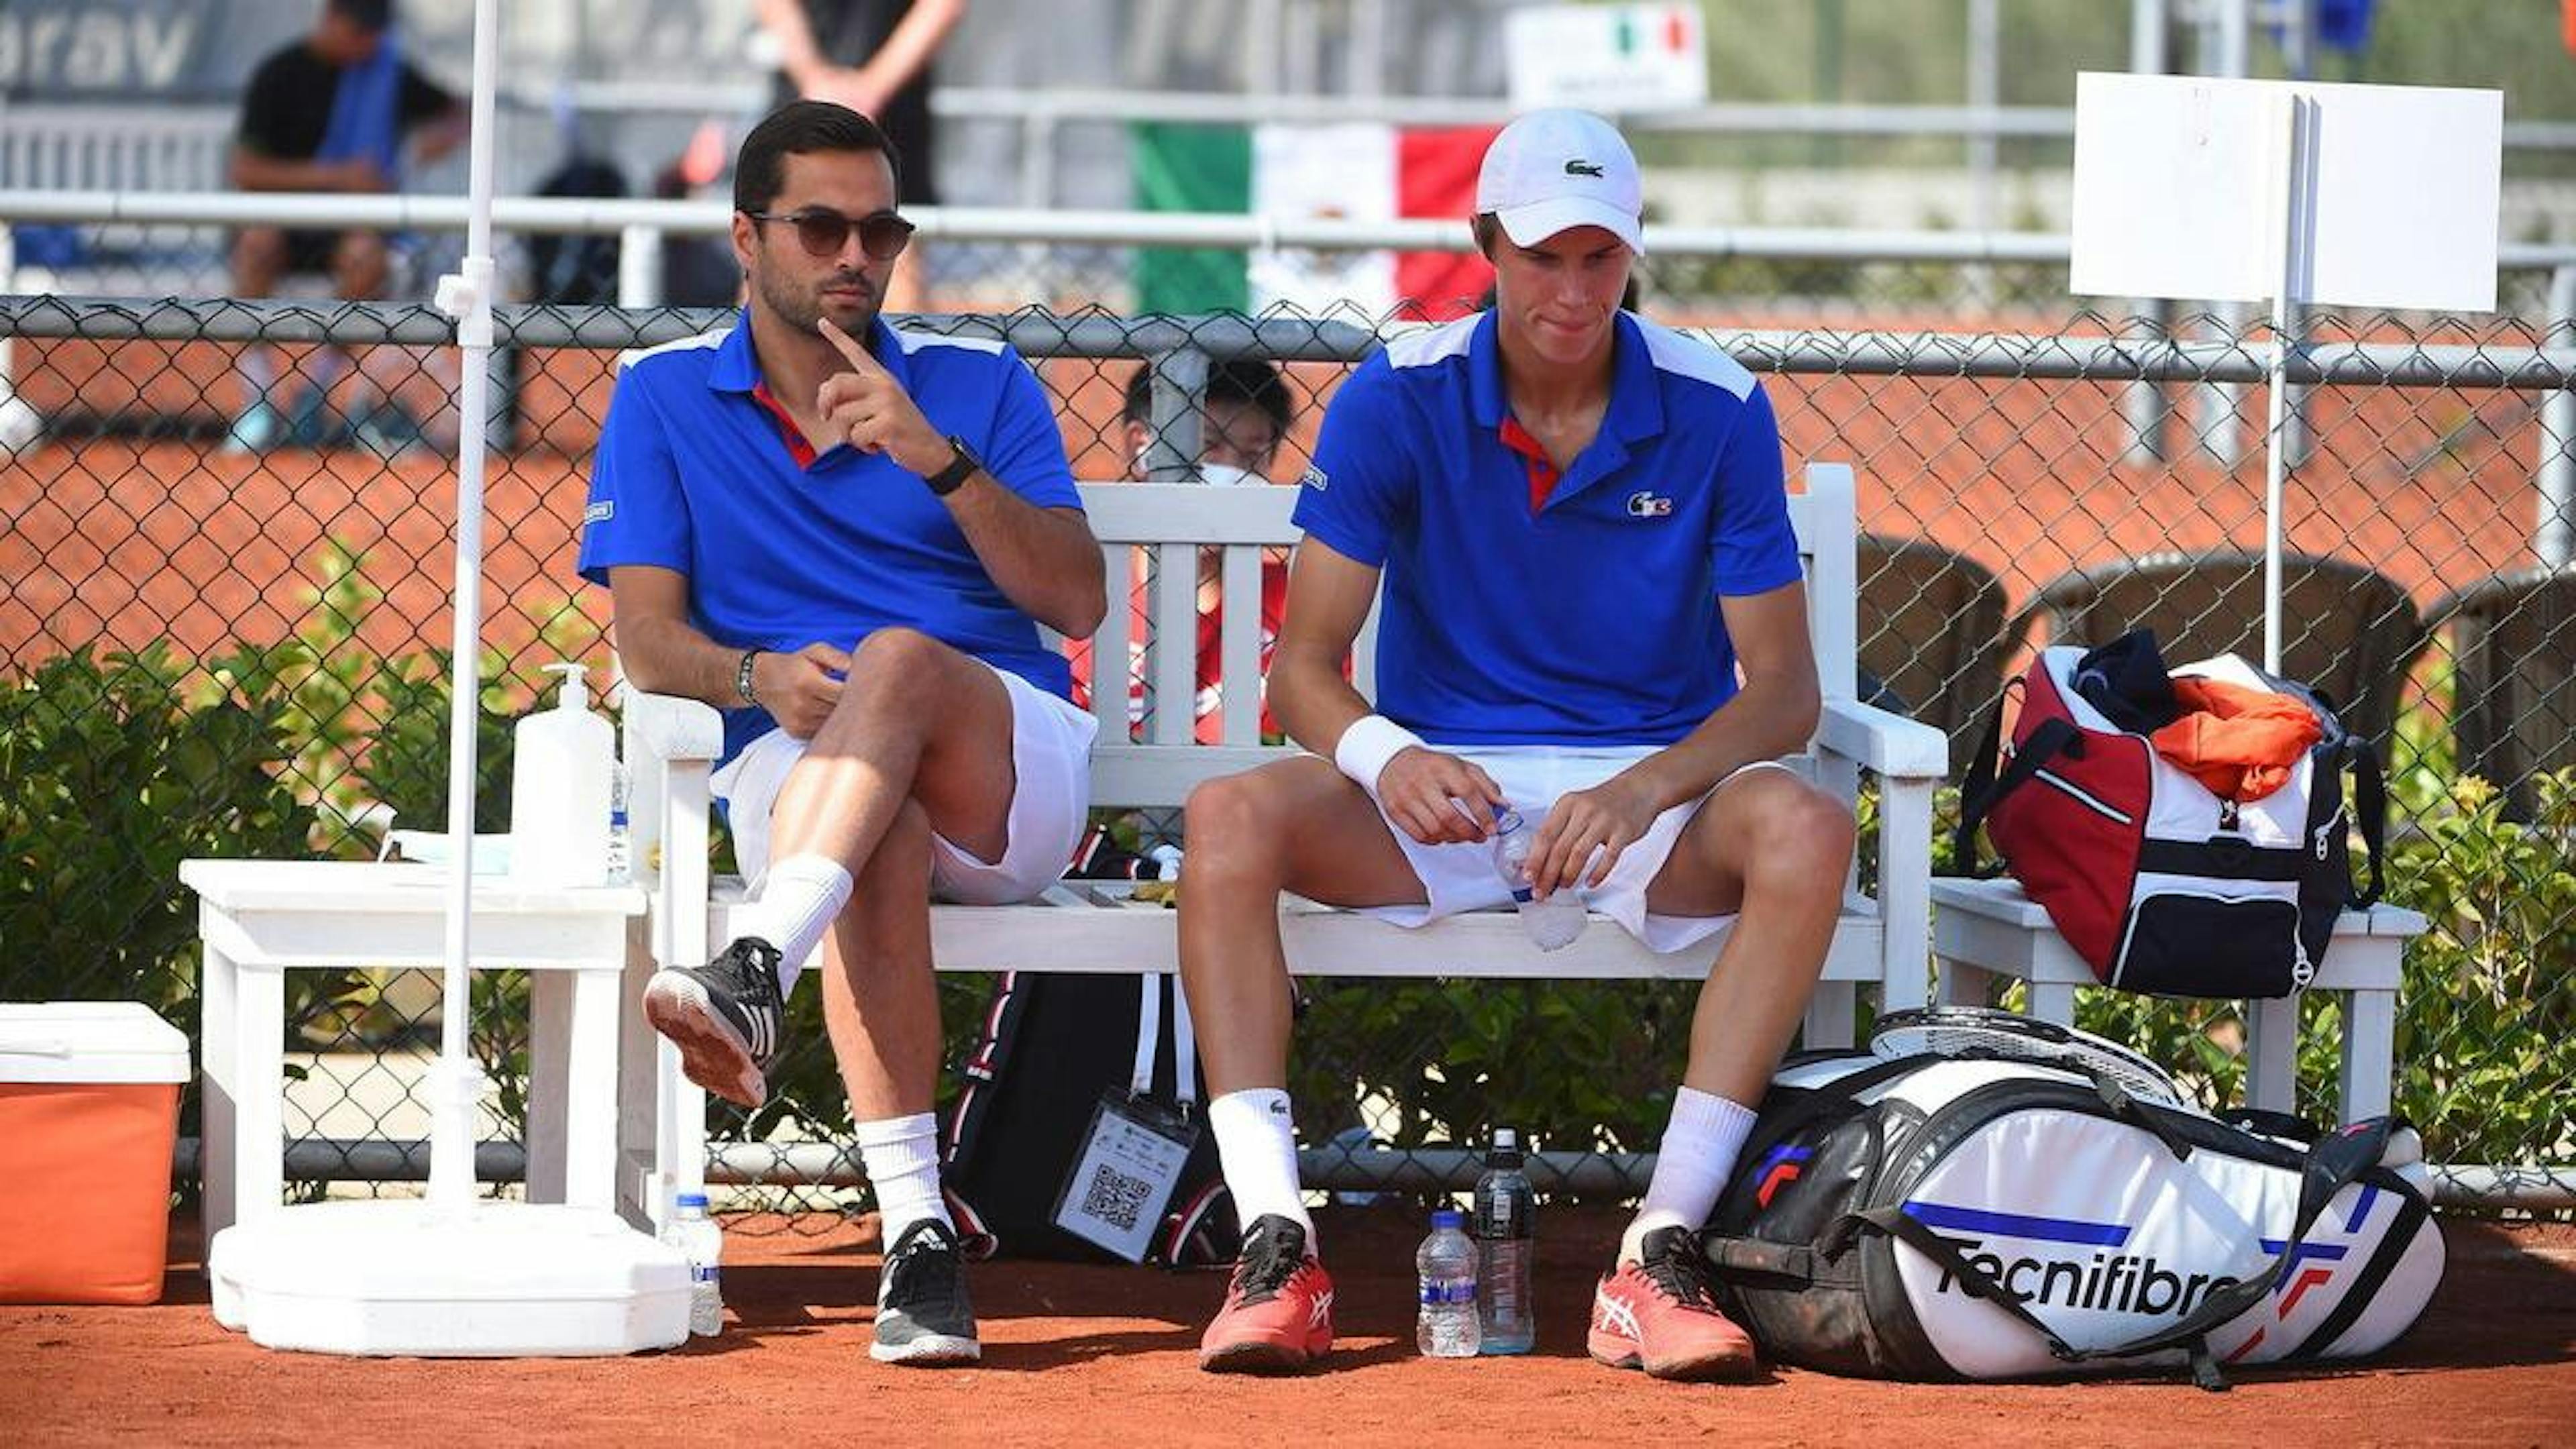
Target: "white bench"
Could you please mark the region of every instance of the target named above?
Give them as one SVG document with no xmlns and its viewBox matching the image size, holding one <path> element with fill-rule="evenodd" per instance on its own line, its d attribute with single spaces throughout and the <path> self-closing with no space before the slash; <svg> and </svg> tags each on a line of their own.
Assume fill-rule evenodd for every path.
<svg viewBox="0 0 2576 1449">
<path fill-rule="evenodd" d="M 2089 967 L 2055 928 L 2044 910 L 2009 876 L 1985 880 L 1943 877 L 1931 883 L 1939 998 L 1944 1004 L 1987 1005 L 1999 980 L 2027 982 L 2029 1016 L 2071 1026 L 2077 988 L 2099 984 Z M 2428 925 L 2422 914 L 2385 903 L 2341 914 L 2317 975 L 2306 990 L 2335 992 L 2341 997 L 2340 1113 L 2345 1124 L 2384 1114 L 2390 1109 L 2393 1042 L 2405 943 Z M 2247 1104 L 2271 1111 L 2295 1112 L 2299 998 L 2247 1001 Z"/>
<path fill-rule="evenodd" d="M 1263 549 L 1295 542 L 1293 488 L 1086 483 L 1083 498 L 1113 581 L 1129 579 L 1131 548 L 1153 552 L 1158 582 L 1143 659 L 1153 698 L 1169 703 L 1147 721 L 1148 740 L 1131 742 L 1126 691 L 1111 684 L 1095 689 L 1092 708 L 1102 724 L 1092 760 L 1093 803 L 1122 808 L 1178 808 L 1198 782 L 1297 754 L 1258 742 L 1258 584 Z M 1807 765 L 1815 781 L 1852 800 L 1864 768 L 1881 781 L 1876 898 L 1852 888 L 1805 1023 L 1808 1045 L 1846 1045 L 1853 1039 L 1856 986 L 1877 985 L 1885 1009 L 1919 1005 L 1927 999 L 1931 803 L 1948 761 L 1942 732 L 1855 701 L 1856 614 L 1854 481 L 1847 465 L 1811 465 L 1789 509 L 1809 572 L 1810 618 L 1825 704 Z M 644 975 L 660 964 L 703 964 L 730 935 L 729 910 L 743 898 L 741 881 L 708 878 L 709 775 L 721 741 L 718 714 L 707 705 L 628 689 L 623 712 L 635 856 L 652 904 L 633 936 L 622 1061 L 620 1206 L 656 1220 L 669 1193 L 699 1186 L 704 1164 L 704 1097 L 677 1073 L 675 1052 L 652 1036 L 636 1005 Z M 1603 919 L 1561 953 L 1537 951 L 1508 912 L 1476 913 L 1413 931 L 1294 899 L 1284 905 L 1287 962 L 1296 974 L 1342 977 L 1470 977 L 1528 979 L 1702 979 L 1710 965 L 1709 947 L 1658 956 Z M 1176 914 L 1065 883 L 1037 904 L 933 908 L 934 957 L 940 970 L 1176 971 Z M 1222 548 L 1222 741 L 1194 740 L 1196 578 L 1201 548 Z M 1093 642 L 1096 661 L 1128 659 L 1131 611 L 1115 600 Z M 1355 683 L 1373 694 L 1373 631 L 1355 653 Z"/>
</svg>

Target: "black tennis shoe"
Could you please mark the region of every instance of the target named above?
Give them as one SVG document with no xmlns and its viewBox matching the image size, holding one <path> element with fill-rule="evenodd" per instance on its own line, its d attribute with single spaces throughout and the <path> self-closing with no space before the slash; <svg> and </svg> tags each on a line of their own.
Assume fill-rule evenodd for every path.
<svg viewBox="0 0 2576 1449">
<path fill-rule="evenodd" d="M 952 1228 L 933 1217 L 915 1222 L 885 1254 L 871 1354 L 878 1361 L 918 1367 L 970 1364 L 980 1360 L 980 1343 L 962 1272 L 962 1255 Z"/>
<path fill-rule="evenodd" d="M 643 999 L 648 1022 L 680 1049 L 683 1070 L 689 1080 L 747 1110 L 757 1109 L 766 1098 L 766 1070 L 776 1058 L 783 1032 L 783 1004 L 777 976 L 783 955 L 765 940 L 749 937 L 738 939 L 706 967 L 661 969 L 650 978 Z"/>
</svg>

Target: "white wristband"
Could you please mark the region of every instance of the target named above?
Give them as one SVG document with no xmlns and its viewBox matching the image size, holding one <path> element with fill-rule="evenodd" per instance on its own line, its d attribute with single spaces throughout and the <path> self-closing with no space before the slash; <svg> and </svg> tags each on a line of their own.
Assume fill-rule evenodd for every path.
<svg viewBox="0 0 2576 1449">
<path fill-rule="evenodd" d="M 1334 759 L 1337 769 L 1375 798 L 1378 778 L 1392 758 L 1403 750 L 1425 744 L 1419 736 L 1379 714 L 1368 714 L 1356 720 L 1346 728 L 1336 744 Z"/>
</svg>

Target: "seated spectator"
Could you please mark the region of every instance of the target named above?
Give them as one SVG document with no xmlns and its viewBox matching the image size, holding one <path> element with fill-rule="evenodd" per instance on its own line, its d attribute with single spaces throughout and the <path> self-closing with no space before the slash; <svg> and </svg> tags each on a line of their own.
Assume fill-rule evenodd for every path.
<svg viewBox="0 0 2576 1449">
<path fill-rule="evenodd" d="M 1198 481 L 1214 485 L 1264 484 L 1291 423 L 1293 403 L 1277 367 L 1262 359 L 1237 359 L 1211 367 L 1201 400 Z M 1203 550 L 1198 573 L 1195 736 L 1205 744 L 1221 738 L 1221 550 Z M 1147 480 L 1146 460 L 1154 437 L 1151 422 L 1151 363 L 1139 363 L 1126 383 L 1121 417 L 1122 449 L 1130 481 Z M 1140 663 L 1151 614 L 1147 577 L 1140 557 L 1131 580 L 1130 731 L 1141 728 L 1145 695 Z M 1284 558 L 1270 558 L 1263 565 L 1259 656 L 1265 676 L 1285 598 L 1287 570 Z M 1088 641 L 1077 641 L 1070 649 L 1077 703 L 1088 707 L 1091 667 Z M 1265 734 L 1276 733 L 1265 707 L 1261 727 Z"/>
<path fill-rule="evenodd" d="M 428 79 L 404 58 L 393 28 L 393 0 L 325 0 L 311 33 L 270 55 L 253 73 L 245 92 L 229 173 L 233 186 L 244 191 L 382 193 L 401 188 L 406 146 L 424 163 L 451 152 L 464 138 L 467 116 L 457 97 Z M 231 247 L 231 286 L 237 297 L 267 297 L 288 273 L 328 273 L 338 299 L 367 300 L 383 296 L 392 266 L 385 236 L 369 229 L 324 230 L 267 225 L 239 229 Z M 230 447 L 254 452 L 286 441 L 287 426 L 270 398 L 278 369 L 274 348 L 254 343 L 241 352 L 242 399 L 231 429 Z M 345 355 L 326 349 L 313 368 L 312 406 L 316 407 L 350 365 Z M 435 402 L 417 407 L 412 422 L 426 424 Z"/>
</svg>

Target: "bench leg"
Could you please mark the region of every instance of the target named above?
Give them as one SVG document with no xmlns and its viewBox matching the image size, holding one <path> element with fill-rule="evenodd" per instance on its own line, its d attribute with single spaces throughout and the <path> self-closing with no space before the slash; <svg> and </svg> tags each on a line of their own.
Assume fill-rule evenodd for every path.
<svg viewBox="0 0 2576 1449">
<path fill-rule="evenodd" d="M 2398 993 L 2378 990 L 2357 990 L 2347 993 L 2341 1067 L 2341 1110 L 2345 1124 L 2388 1114 L 2392 1101 L 2393 1040 Z"/>
<path fill-rule="evenodd" d="M 2299 997 L 2283 998 L 2247 1002 L 2248 1054 L 2247 1103 L 2255 1108 L 2286 1113 L 2296 1113 L 2296 1069 L 2299 1017 Z"/>
<path fill-rule="evenodd" d="M 284 1078 L 283 969 L 272 965 L 247 965 L 236 970 L 235 1023 L 230 1038 L 235 1082 L 233 1131 L 229 1134 L 235 1182 L 228 1205 L 234 1222 L 256 1221 L 281 1210 L 283 1190 L 283 1114 Z"/>
<path fill-rule="evenodd" d="M 2033 982 L 2027 984 L 2028 1014 L 2034 1018 L 2066 1026 L 2073 1025 L 2076 987 L 2071 984 Z"/>
<path fill-rule="evenodd" d="M 201 1139 L 201 1222 L 207 1243 L 236 1217 L 238 1104 L 241 1090 L 238 1063 L 240 1013 L 237 965 L 209 939 L 204 946 L 201 972 L 202 1020 Z"/>
<path fill-rule="evenodd" d="M 1938 961 L 1937 1004 L 1947 1006 L 1986 1007 L 1993 1003 L 1996 978 L 1995 973 L 1964 962 L 1945 959 Z"/>
<path fill-rule="evenodd" d="M 570 1038 L 574 1017 L 572 972 L 554 970 L 529 971 L 530 1025 L 525 1134 L 526 1195 L 530 1203 L 560 1204 L 566 1201 L 567 1111 L 573 1081 Z"/>
<path fill-rule="evenodd" d="M 565 1113 L 566 1147 L 563 1170 L 565 1201 L 577 1207 L 612 1209 L 615 1198 L 617 1107 L 615 1096 L 620 969 L 615 962 L 605 962 L 572 972 Z"/>
<path fill-rule="evenodd" d="M 1846 1048 L 1852 1046 L 1856 1007 L 1855 985 L 1847 981 L 1824 981 L 1818 983 L 1811 997 L 1804 1020 L 1802 1043 L 1807 1049 Z"/>
</svg>

